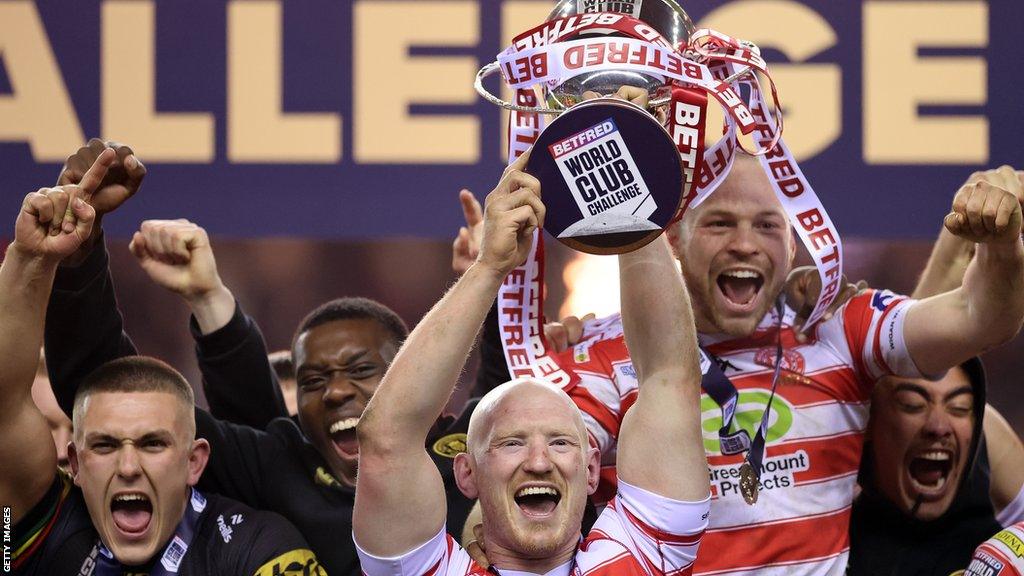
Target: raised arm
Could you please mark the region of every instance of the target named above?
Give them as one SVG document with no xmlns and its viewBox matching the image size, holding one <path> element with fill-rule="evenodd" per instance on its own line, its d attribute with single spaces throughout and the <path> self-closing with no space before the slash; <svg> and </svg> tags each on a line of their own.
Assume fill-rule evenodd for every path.
<svg viewBox="0 0 1024 576">
<path fill-rule="evenodd" d="M 664 239 L 658 239 L 642 249 L 619 257 L 621 299 L 624 334 L 639 381 L 639 394 L 635 404 L 624 415 L 619 436 L 617 463 L 619 477 L 625 482 L 672 499 L 689 501 L 702 500 L 708 496 L 710 488 L 701 430 L 700 405 L 701 371 L 691 304 L 683 280 Z"/>
<path fill-rule="evenodd" d="M 93 192 L 84 200 L 95 210 L 96 216 L 90 236 L 71 254 L 64 258 L 57 272 L 47 314 L 45 344 L 48 355 L 47 367 L 55 395 L 63 410 L 70 416 L 73 398 L 78 385 L 85 376 L 105 362 L 137 352 L 124 330 L 108 266 L 108 256 L 103 240 L 101 222 L 104 216 L 116 210 L 139 190 L 147 170 L 129 146 L 94 139 L 67 158 L 58 180 L 60 186 L 78 184 L 100 155 L 113 153 L 113 159 L 105 176 Z"/>
<path fill-rule="evenodd" d="M 287 415 L 283 397 L 275 375 L 269 363 L 263 338 L 253 321 L 243 313 L 229 289 L 224 285 L 219 275 L 211 243 L 204 229 L 186 220 L 150 220 L 142 223 L 139 231 L 134 234 L 130 249 L 147 275 L 158 285 L 180 296 L 193 312 L 193 335 L 197 341 L 197 355 L 203 376 L 204 389 L 213 416 L 235 423 L 263 429 L 272 419 Z"/>
<path fill-rule="evenodd" d="M 922 300 L 910 309 L 905 322 L 904 335 L 909 352 L 919 370 L 925 374 L 936 374 L 1007 341 L 1016 335 L 1024 321 L 1024 247 L 1021 242 L 1021 206 L 1015 194 L 984 181 L 963 186 L 954 198 L 952 211 L 945 219 L 944 224 L 949 233 L 977 244 L 975 256 L 966 270 L 962 287 Z"/>
<path fill-rule="evenodd" d="M 11 521 L 18 522 L 42 498 L 53 479 L 56 468 L 56 452 L 47 422 L 32 400 L 31 390 L 42 342 L 47 304 L 56 270 L 61 259 L 74 252 L 91 233 L 95 212 L 81 199 L 95 189 L 114 157 L 112 153 L 103 154 L 83 178 L 81 185 L 42 189 L 25 197 L 15 225 L 15 239 L 8 249 L 0 270 L 0 346 L 4 353 L 4 365 L 0 375 L 0 463 L 0 501 L 13 509 Z"/>
<path fill-rule="evenodd" d="M 478 259 L 412 331 L 364 412 L 357 428 L 360 446 L 359 468 L 353 524 L 355 540 L 361 548 L 373 556 L 386 557 L 398 556 L 428 541 L 440 531 L 445 521 L 445 497 L 441 476 L 423 447 L 429 429 L 448 402 L 476 335 L 507 272 L 526 259 L 534 231 L 543 221 L 544 212 L 537 180 L 521 171 L 526 161 L 525 155 L 509 167 L 486 201 L 484 238 Z"/>
</svg>

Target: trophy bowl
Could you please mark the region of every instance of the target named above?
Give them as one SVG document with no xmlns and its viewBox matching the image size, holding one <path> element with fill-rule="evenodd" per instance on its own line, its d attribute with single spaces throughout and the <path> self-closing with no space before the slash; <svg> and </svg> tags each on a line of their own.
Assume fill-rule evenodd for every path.
<svg viewBox="0 0 1024 576">
<path fill-rule="evenodd" d="M 659 33 L 678 51 L 686 47 L 695 27 L 688 15 L 674 0 L 560 0 L 548 17 L 548 21 L 591 12 L 616 12 L 626 14 L 643 21 Z M 589 90 L 604 95 L 614 94 L 621 86 L 633 86 L 647 90 L 651 101 L 664 99 L 669 90 L 665 77 L 627 71 L 605 71 L 576 76 L 547 91 L 548 106 L 555 109 L 566 109 L 583 101 L 583 94 Z M 614 30 L 598 30 L 581 33 L 578 37 L 597 36 L 619 36 Z"/>
</svg>

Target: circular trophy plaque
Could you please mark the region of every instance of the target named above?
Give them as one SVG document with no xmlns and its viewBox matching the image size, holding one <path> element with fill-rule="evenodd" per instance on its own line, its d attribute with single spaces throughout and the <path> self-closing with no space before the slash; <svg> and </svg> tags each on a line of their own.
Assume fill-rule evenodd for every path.
<svg viewBox="0 0 1024 576">
<path fill-rule="evenodd" d="M 680 207 L 683 197 L 682 165 L 671 136 L 651 114 L 637 105 L 619 99 L 600 98 L 579 103 L 553 120 L 538 138 L 525 170 L 540 180 L 543 200 L 547 208 L 545 229 L 563 243 L 573 249 L 593 254 L 621 254 L 637 249 L 654 240 L 669 223 Z"/>
</svg>

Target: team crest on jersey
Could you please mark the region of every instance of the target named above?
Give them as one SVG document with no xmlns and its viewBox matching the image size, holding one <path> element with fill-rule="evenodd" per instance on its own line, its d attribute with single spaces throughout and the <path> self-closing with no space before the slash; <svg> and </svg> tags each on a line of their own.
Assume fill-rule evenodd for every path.
<svg viewBox="0 0 1024 576">
<path fill-rule="evenodd" d="M 804 375 L 806 368 L 806 364 L 804 356 L 799 351 L 788 349 L 784 349 L 782 359 L 782 369 L 789 372 Z M 754 362 L 759 365 L 771 368 L 775 368 L 775 359 L 777 351 L 776 347 L 765 347 L 758 350 L 755 355 Z"/>
<path fill-rule="evenodd" d="M 467 452 L 467 446 L 466 441 L 467 435 L 464 433 L 453 433 L 445 436 L 439 439 L 434 443 L 432 448 L 435 453 L 444 457 L 453 458 L 460 453 Z"/>
</svg>

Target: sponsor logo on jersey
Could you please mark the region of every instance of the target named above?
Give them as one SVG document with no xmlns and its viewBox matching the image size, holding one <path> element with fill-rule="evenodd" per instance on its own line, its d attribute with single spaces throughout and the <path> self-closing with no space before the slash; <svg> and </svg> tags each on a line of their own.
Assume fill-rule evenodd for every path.
<svg viewBox="0 0 1024 576">
<path fill-rule="evenodd" d="M 1001 543 L 1007 547 L 1011 553 L 1015 555 L 1018 559 L 1024 557 L 1024 542 L 1015 534 L 1009 530 L 1003 530 L 995 535 L 993 539 Z"/>
<path fill-rule="evenodd" d="M 253 576 L 326 576 L 327 572 L 320 566 L 313 552 L 307 549 L 289 551 L 271 560 L 259 568 Z"/>
<path fill-rule="evenodd" d="M 216 522 L 222 538 L 225 543 L 229 543 L 232 537 L 233 531 L 225 522 L 223 515 L 219 515 Z"/>
<path fill-rule="evenodd" d="M 189 546 L 179 536 L 175 535 L 170 543 L 167 547 L 163 555 L 160 560 L 161 565 L 169 572 L 177 573 Z"/>
<path fill-rule="evenodd" d="M 576 363 L 585 363 L 590 361 L 590 357 L 589 350 L 591 341 L 587 341 L 576 345 L 573 350 L 573 358 Z"/>
<path fill-rule="evenodd" d="M 988 576 L 995 576 L 1001 573 L 1004 567 L 1004 563 L 982 550 L 977 550 L 971 562 L 966 570 L 955 573 L 955 575 Z"/>
<path fill-rule="evenodd" d="M 637 379 L 637 375 L 634 367 L 632 363 L 623 363 L 625 364 L 620 364 L 616 367 L 623 377 L 635 380 Z"/>
<path fill-rule="evenodd" d="M 808 470 L 810 466 L 810 459 L 805 450 L 799 450 L 793 453 L 764 458 L 759 483 L 759 491 L 763 492 L 781 488 L 787 488 L 795 485 L 794 473 Z M 741 471 L 741 463 L 720 466 L 709 466 L 709 472 L 713 496 L 718 498 L 742 495 L 740 488 Z"/>
<path fill-rule="evenodd" d="M 771 395 L 769 390 L 754 388 L 739 391 L 736 411 L 733 422 L 733 426 L 747 431 L 753 439 Z M 718 432 L 723 425 L 721 410 L 712 398 L 706 394 L 701 395 L 702 428 L 705 449 L 709 454 L 721 453 Z M 773 401 L 768 420 L 765 438 L 768 445 L 783 438 L 793 425 L 793 407 L 782 396 L 776 395 Z"/>
<path fill-rule="evenodd" d="M 890 302 L 895 296 L 893 292 L 886 290 L 884 291 L 876 291 L 872 297 L 871 306 L 880 311 L 885 311 Z"/>
<path fill-rule="evenodd" d="M 435 453 L 441 456 L 454 459 L 456 455 L 467 451 L 466 439 L 467 435 L 464 433 L 453 433 L 445 436 L 439 439 L 434 443 L 432 448 Z"/>
</svg>

